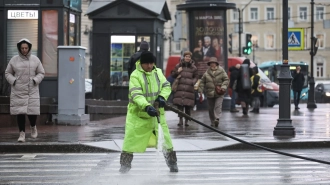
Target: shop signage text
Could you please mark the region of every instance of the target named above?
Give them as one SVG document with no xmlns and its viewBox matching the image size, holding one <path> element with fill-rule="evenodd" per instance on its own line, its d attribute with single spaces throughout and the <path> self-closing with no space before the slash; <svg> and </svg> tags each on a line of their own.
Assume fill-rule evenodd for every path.
<svg viewBox="0 0 330 185">
<path fill-rule="evenodd" d="M 8 10 L 8 19 L 38 19 L 38 10 Z"/>
</svg>

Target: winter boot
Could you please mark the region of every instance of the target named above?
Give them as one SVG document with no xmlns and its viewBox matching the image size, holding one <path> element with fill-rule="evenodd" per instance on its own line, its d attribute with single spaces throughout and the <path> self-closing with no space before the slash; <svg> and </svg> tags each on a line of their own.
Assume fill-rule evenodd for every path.
<svg viewBox="0 0 330 185">
<path fill-rule="evenodd" d="M 243 115 L 247 115 L 249 113 L 247 111 L 248 109 L 244 107 L 243 109 L 242 107 L 243 111 Z"/>
<path fill-rule="evenodd" d="M 25 142 L 25 132 L 21 131 L 20 134 L 19 139 L 18 137 L 18 142 Z"/>
<path fill-rule="evenodd" d="M 185 126 L 189 126 L 188 121 L 190 120 L 186 119 L 185 120 Z"/>
<path fill-rule="evenodd" d="M 131 163 L 133 159 L 133 154 L 128 153 L 124 152 L 122 152 L 120 157 L 120 161 L 121 167 L 119 171 L 119 172 L 123 173 L 127 173 L 131 168 Z"/>
<path fill-rule="evenodd" d="M 31 128 L 31 137 L 33 138 L 37 138 L 38 135 L 36 126 L 32 127 Z"/>
<path fill-rule="evenodd" d="M 259 108 L 256 108 L 254 113 L 259 113 Z"/>
<path fill-rule="evenodd" d="M 215 119 L 214 124 L 215 127 L 218 127 L 219 123 L 219 119 Z"/>
<path fill-rule="evenodd" d="M 181 126 L 183 125 L 183 118 L 181 116 L 178 124 L 176 125 Z"/>
<path fill-rule="evenodd" d="M 166 163 L 170 170 L 170 172 L 178 172 L 177 160 L 176 153 L 175 151 L 163 151 L 163 152 L 165 159 Z"/>
</svg>

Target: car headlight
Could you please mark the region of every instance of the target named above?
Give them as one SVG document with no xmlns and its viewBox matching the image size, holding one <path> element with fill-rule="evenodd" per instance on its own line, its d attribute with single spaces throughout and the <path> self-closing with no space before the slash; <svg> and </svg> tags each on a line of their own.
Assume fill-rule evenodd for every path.
<svg viewBox="0 0 330 185">
<path fill-rule="evenodd" d="M 306 96 L 306 93 L 304 93 L 300 96 L 302 97 Z"/>
<path fill-rule="evenodd" d="M 330 92 L 326 92 L 325 94 L 326 96 L 330 96 Z"/>
</svg>

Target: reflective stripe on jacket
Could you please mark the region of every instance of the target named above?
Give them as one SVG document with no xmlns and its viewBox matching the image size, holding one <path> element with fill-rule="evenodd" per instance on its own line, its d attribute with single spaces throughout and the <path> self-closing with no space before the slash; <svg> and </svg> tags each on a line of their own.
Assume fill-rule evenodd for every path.
<svg viewBox="0 0 330 185">
<path fill-rule="evenodd" d="M 250 78 L 251 80 L 251 85 L 252 91 L 251 89 L 251 94 L 262 93 L 262 91 L 260 81 L 261 78 L 259 74 L 258 73 L 254 75 Z"/>
</svg>

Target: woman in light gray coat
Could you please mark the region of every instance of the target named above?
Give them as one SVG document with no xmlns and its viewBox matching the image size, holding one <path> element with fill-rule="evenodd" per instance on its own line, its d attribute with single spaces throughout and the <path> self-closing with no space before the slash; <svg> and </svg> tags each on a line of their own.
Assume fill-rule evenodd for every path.
<svg viewBox="0 0 330 185">
<path fill-rule="evenodd" d="M 37 115 L 40 115 L 40 104 L 39 89 L 39 85 L 44 77 L 45 72 L 43 67 L 38 57 L 31 54 L 32 45 L 29 40 L 24 38 L 17 43 L 18 55 L 15 56 L 10 60 L 5 72 L 5 76 L 7 80 L 11 86 L 10 103 L 10 111 L 11 115 L 17 115 L 17 120 L 20 133 L 18 140 L 18 142 L 25 142 L 25 115 L 27 115 L 30 122 L 31 128 L 31 137 L 36 139 L 37 135 L 37 131 L 36 124 Z"/>
</svg>

